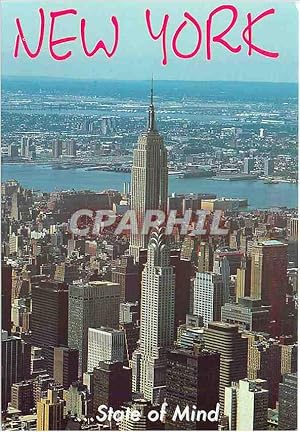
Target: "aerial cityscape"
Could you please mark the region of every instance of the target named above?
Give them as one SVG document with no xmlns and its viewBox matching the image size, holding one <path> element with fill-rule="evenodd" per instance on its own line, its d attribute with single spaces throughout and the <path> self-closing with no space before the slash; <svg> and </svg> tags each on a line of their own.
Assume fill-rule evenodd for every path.
<svg viewBox="0 0 300 432">
<path fill-rule="evenodd" d="M 166 81 L 106 81 L 16 77 L 2 79 L 2 226 L 2 430 L 297 430 L 298 190 L 298 111 L 297 84 L 285 83 Z"/>
</svg>

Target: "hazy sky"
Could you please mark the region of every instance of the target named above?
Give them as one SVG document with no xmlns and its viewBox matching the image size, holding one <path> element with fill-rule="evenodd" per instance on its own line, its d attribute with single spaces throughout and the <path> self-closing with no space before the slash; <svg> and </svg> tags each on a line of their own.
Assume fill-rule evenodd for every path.
<svg viewBox="0 0 300 432">
<path fill-rule="evenodd" d="M 153 71 L 156 79 L 221 80 L 295 82 L 298 76 L 298 16 L 296 6 L 291 2 L 245 0 L 233 1 L 197 0 L 190 1 L 168 0 L 54 0 L 24 0 L 20 1 L 6 0 L 2 4 L 2 75 L 65 77 L 101 79 L 148 79 Z M 242 44 L 242 51 L 238 54 L 232 54 L 222 46 L 214 45 L 212 49 L 213 60 L 209 61 L 205 60 L 205 43 L 206 39 L 205 22 L 208 15 L 215 7 L 224 3 L 237 6 L 239 11 L 238 22 L 226 39 L 233 44 Z M 174 32 L 183 20 L 184 11 L 190 12 L 201 24 L 203 35 L 202 46 L 197 56 L 189 60 L 182 60 L 175 57 L 171 50 L 171 40 Z M 57 62 L 50 57 L 48 48 L 49 12 L 71 7 L 77 9 L 79 15 L 58 19 L 54 37 L 77 36 L 77 40 L 57 49 L 61 53 L 72 48 L 73 55 L 69 60 Z M 83 16 L 87 22 L 87 35 L 88 45 L 91 49 L 99 39 L 103 39 L 110 49 L 113 41 L 113 33 L 110 19 L 111 15 L 116 15 L 120 25 L 120 41 L 117 52 L 113 58 L 107 59 L 101 51 L 92 58 L 87 59 L 82 51 L 79 36 L 80 20 Z M 43 7 L 46 14 L 46 35 L 42 52 L 38 58 L 33 60 L 29 59 L 21 46 L 19 59 L 14 59 L 13 55 L 16 33 L 15 17 L 20 17 L 26 38 L 32 50 L 36 47 L 39 24 L 38 7 Z M 280 52 L 279 59 L 268 59 L 255 54 L 248 58 L 247 47 L 241 38 L 241 33 L 246 24 L 246 15 L 249 11 L 255 16 L 272 6 L 277 12 L 262 20 L 253 30 L 254 43 L 266 49 Z M 144 14 L 146 8 L 151 9 L 153 25 L 156 33 L 160 27 L 164 13 L 168 13 L 170 17 L 168 29 L 168 65 L 164 67 L 161 63 L 161 41 L 154 42 L 148 35 Z M 189 52 L 195 47 L 195 32 L 189 24 L 183 32 L 179 42 L 180 50 Z M 230 14 L 226 12 L 215 19 L 215 33 L 222 30 L 230 20 Z"/>
</svg>

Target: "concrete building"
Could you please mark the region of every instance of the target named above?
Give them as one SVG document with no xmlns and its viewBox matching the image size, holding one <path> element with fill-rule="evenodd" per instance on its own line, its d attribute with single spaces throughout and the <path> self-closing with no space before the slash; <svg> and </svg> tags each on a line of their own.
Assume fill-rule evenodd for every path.
<svg viewBox="0 0 300 432">
<path fill-rule="evenodd" d="M 230 387 L 226 387 L 225 391 L 224 414 L 228 417 L 229 423 L 229 430 L 247 431 L 266 430 L 267 428 L 268 412 L 268 396 L 267 381 L 259 379 L 255 380 L 242 379 L 237 383 L 233 383 Z"/>
<path fill-rule="evenodd" d="M 87 371 L 92 372 L 94 368 L 98 366 L 100 361 L 114 361 L 123 362 L 125 353 L 125 335 L 123 331 L 104 327 L 99 328 L 88 328 L 88 362 Z"/>
<path fill-rule="evenodd" d="M 247 377 L 247 339 L 243 338 L 239 330 L 237 325 L 230 324 L 219 322 L 213 322 L 208 324 L 208 328 L 204 332 L 204 338 L 205 348 L 220 353 L 220 374 L 219 397 L 222 412 L 224 408 L 224 393 L 225 387 L 230 386 L 232 382 L 236 382 L 243 378 Z"/>
<path fill-rule="evenodd" d="M 297 430 L 297 413 L 298 409 L 297 402 L 297 372 L 292 374 L 286 374 L 283 378 L 283 382 L 279 384 L 279 407 L 278 430 Z"/>
<path fill-rule="evenodd" d="M 211 273 L 213 272 L 199 273 L 197 271 L 194 281 L 194 289 L 193 314 L 203 317 L 203 322 L 206 327 L 208 323 L 214 321 L 219 321 L 221 318 L 221 307 L 223 303 L 223 287 L 224 287 L 221 274 Z"/>
<path fill-rule="evenodd" d="M 79 376 L 87 370 L 88 340 L 88 328 L 98 328 L 102 326 L 106 326 L 114 328 L 118 327 L 119 318 L 120 296 L 120 285 L 107 281 L 94 281 L 87 283 L 75 283 L 69 287 L 69 328 L 68 347 L 79 349 Z"/>
<path fill-rule="evenodd" d="M 79 353 L 77 349 L 66 347 L 54 347 L 53 378 L 54 376 L 55 381 L 62 385 L 66 389 L 68 389 L 72 382 L 76 381 L 78 378 L 78 367 Z"/>
<path fill-rule="evenodd" d="M 262 303 L 260 299 L 253 299 L 249 297 L 245 297 L 243 298 L 239 298 L 238 304 L 227 303 L 221 307 L 221 321 L 233 324 L 238 324 L 241 331 L 242 330 L 247 330 L 261 332 L 267 332 L 269 327 L 269 306 L 262 306 Z"/>
<path fill-rule="evenodd" d="M 37 430 L 40 431 L 59 430 L 63 429 L 64 411 L 64 400 L 59 397 L 57 390 L 48 390 L 47 397 L 43 398 L 37 402 Z"/>
</svg>

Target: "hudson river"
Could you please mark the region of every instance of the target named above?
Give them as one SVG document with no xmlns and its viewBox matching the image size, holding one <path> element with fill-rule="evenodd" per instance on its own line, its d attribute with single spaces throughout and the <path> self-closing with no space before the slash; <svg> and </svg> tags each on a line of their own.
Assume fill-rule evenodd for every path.
<svg viewBox="0 0 300 432">
<path fill-rule="evenodd" d="M 126 173 L 122 173 L 101 171 L 85 171 L 85 169 L 53 170 L 51 166 L 43 165 L 2 164 L 2 181 L 14 179 L 20 182 L 24 187 L 47 192 L 58 190 L 68 190 L 66 189 L 103 191 L 109 189 L 123 190 L 123 183 L 130 180 L 130 174 Z M 272 184 L 264 184 L 262 180 L 246 181 L 219 181 L 201 178 L 179 179 L 174 176 L 169 176 L 169 194 L 174 192 L 179 193 L 215 193 L 218 197 L 235 198 L 248 198 L 249 209 L 262 209 L 274 207 L 282 207 L 297 208 L 297 184 L 284 183 Z"/>
</svg>

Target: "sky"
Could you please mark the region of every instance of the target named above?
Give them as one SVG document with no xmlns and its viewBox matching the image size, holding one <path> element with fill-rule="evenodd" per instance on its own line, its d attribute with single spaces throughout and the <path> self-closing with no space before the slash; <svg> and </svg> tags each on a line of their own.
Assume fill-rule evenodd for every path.
<svg viewBox="0 0 300 432">
<path fill-rule="evenodd" d="M 2 56 L 2 76 L 30 76 L 61 77 L 91 79 L 147 79 L 152 72 L 157 80 L 198 80 L 296 82 L 298 77 L 298 14 L 295 4 L 289 1 L 255 0 L 218 1 L 212 0 L 40 0 L 3 0 L 2 5 L 1 48 Z M 233 45 L 242 44 L 242 51 L 238 54 L 232 54 L 220 45 L 214 44 L 212 48 L 212 61 L 207 61 L 205 52 L 206 34 L 205 23 L 210 12 L 216 7 L 223 4 L 235 5 L 239 13 L 237 23 L 226 38 Z M 183 20 L 183 12 L 190 12 L 202 26 L 202 43 L 198 54 L 192 59 L 178 59 L 171 50 L 171 43 L 174 33 Z M 77 16 L 70 16 L 58 19 L 55 29 L 55 37 L 77 36 L 77 40 L 56 48 L 57 52 L 62 53 L 71 48 L 72 54 L 70 59 L 63 61 L 55 61 L 49 56 L 48 41 L 50 21 L 49 12 L 72 8 L 77 10 Z M 89 48 L 93 48 L 99 39 L 103 39 L 110 49 L 113 42 L 113 29 L 110 19 L 113 14 L 117 17 L 120 25 L 120 41 L 115 55 L 109 59 L 100 51 L 93 58 L 86 58 L 82 50 L 80 40 L 80 19 L 85 17 L 87 25 L 87 41 Z M 15 60 L 13 53 L 17 33 L 15 21 L 16 17 L 20 19 L 26 39 L 32 49 L 36 48 L 39 26 L 39 17 L 38 10 L 42 6 L 44 10 L 46 19 L 46 33 L 42 51 L 36 60 L 29 59 L 21 46 L 19 57 Z M 275 8 L 275 14 L 262 19 L 253 29 L 253 42 L 267 50 L 279 52 L 279 59 L 269 59 L 254 53 L 250 58 L 247 54 L 247 45 L 242 41 L 241 34 L 247 22 L 247 12 L 255 16 L 270 8 Z M 167 38 L 168 65 L 161 66 L 162 53 L 160 41 L 154 41 L 150 38 L 145 21 L 145 11 L 149 7 L 155 32 L 159 30 L 165 13 L 169 14 Z M 195 46 L 195 30 L 188 24 L 178 39 L 178 47 L 184 52 L 192 51 Z M 230 12 L 223 12 L 214 19 L 213 28 L 215 35 L 226 27 L 230 19 Z"/>
</svg>

